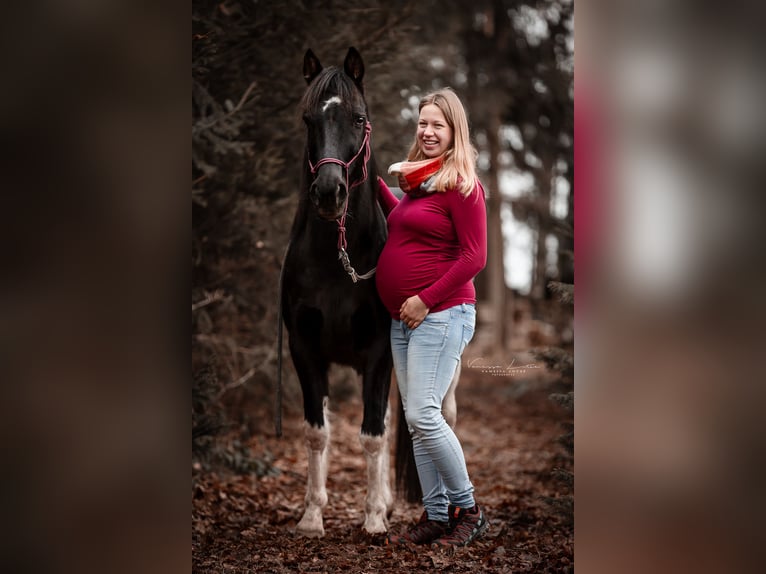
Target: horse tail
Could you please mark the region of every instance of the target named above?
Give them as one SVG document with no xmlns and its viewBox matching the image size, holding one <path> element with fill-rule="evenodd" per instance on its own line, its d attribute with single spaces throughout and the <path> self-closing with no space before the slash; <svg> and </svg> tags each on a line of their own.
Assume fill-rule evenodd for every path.
<svg viewBox="0 0 766 574">
<path fill-rule="evenodd" d="M 277 304 L 278 310 L 277 347 L 277 374 L 276 389 L 275 412 L 275 431 L 278 438 L 282 438 L 282 404 L 283 400 L 282 379 L 282 367 L 283 355 L 282 351 L 283 341 L 283 328 L 282 297 L 284 273 L 286 256 L 290 246 L 290 240 L 283 257 L 279 280 Z"/>
<path fill-rule="evenodd" d="M 278 303 L 280 307 L 278 311 L 277 355 L 277 373 L 276 392 L 275 415 L 275 431 L 278 438 L 282 438 L 282 353 L 283 331 L 281 304 L 281 294 L 278 298 Z"/>
<path fill-rule="evenodd" d="M 398 408 L 395 456 L 396 486 L 399 493 L 403 495 L 407 502 L 418 502 L 422 500 L 422 491 L 418 476 L 412 442 L 407 423 L 400 394 L 398 394 Z"/>
</svg>

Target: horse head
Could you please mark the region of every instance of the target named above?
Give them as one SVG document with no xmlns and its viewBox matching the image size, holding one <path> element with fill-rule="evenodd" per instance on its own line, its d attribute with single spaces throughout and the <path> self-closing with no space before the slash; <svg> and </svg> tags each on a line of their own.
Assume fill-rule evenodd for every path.
<svg viewBox="0 0 766 574">
<path fill-rule="evenodd" d="M 346 56 L 343 68 L 333 67 L 323 69 L 318 59 L 310 49 L 305 53 L 303 71 L 308 87 L 302 101 L 303 120 L 307 129 L 307 144 L 308 166 L 312 179 L 308 191 L 308 198 L 321 218 L 328 220 L 336 220 L 344 217 L 352 188 L 364 182 L 367 177 L 367 164 L 370 153 L 370 124 L 368 118 L 368 110 L 363 91 L 364 64 L 358 51 L 351 46 Z"/>
</svg>

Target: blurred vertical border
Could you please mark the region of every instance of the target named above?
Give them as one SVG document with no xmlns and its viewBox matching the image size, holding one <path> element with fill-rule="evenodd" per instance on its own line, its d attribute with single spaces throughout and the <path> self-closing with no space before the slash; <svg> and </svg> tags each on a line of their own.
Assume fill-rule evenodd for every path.
<svg viewBox="0 0 766 574">
<path fill-rule="evenodd" d="M 128 1 L 19 3 L 5 6 L 2 30 L 3 87 L 0 96 L 2 187 L 3 280 L 0 287 L 3 401 L 3 528 L 0 569 L 5 572 L 177 572 L 189 570 L 187 501 L 190 397 L 188 391 L 188 267 L 189 63 L 188 5 Z"/>
<path fill-rule="evenodd" d="M 578 196 L 579 270 L 577 322 L 577 468 L 576 555 L 581 572 L 749 572 L 760 568 L 764 534 L 765 401 L 763 262 L 764 164 L 766 80 L 762 66 L 764 4 L 755 2 L 716 4 L 682 1 L 614 2 L 579 0 L 576 6 L 576 155 Z"/>
</svg>

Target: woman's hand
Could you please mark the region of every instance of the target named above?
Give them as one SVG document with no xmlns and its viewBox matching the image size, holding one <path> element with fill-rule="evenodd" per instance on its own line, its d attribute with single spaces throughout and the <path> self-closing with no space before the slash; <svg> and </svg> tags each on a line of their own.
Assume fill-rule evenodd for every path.
<svg viewBox="0 0 766 574">
<path fill-rule="evenodd" d="M 406 324 L 409 328 L 414 329 L 418 327 L 423 321 L 429 312 L 429 308 L 425 305 L 418 295 L 416 295 L 407 299 L 402 305 L 400 309 L 400 320 Z"/>
</svg>

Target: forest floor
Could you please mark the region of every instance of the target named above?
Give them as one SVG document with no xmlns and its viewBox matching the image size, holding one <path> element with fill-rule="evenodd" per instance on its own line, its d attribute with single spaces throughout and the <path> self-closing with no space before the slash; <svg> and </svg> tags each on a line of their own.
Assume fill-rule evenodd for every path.
<svg viewBox="0 0 766 574">
<path fill-rule="evenodd" d="M 535 573 L 574 572 L 573 523 L 554 509 L 556 500 L 572 492 L 551 474 L 556 467 L 572 471 L 572 459 L 556 439 L 566 432 L 563 426 L 572 416 L 550 400 L 548 395 L 562 390 L 543 366 L 526 370 L 518 367 L 534 362 L 526 357 L 513 357 L 513 368 L 470 355 L 470 345 L 464 356 L 463 372 L 457 394 L 458 416 L 456 431 L 461 441 L 477 499 L 490 521 L 490 528 L 481 539 L 452 553 L 387 546 L 361 532 L 366 484 L 365 460 L 358 439 L 362 409 L 358 393 L 330 405 L 332 436 L 327 487 L 329 502 L 324 513 L 325 538 L 309 540 L 295 535 L 295 527 L 302 514 L 307 465 L 301 412 L 285 413 L 283 438 L 275 439 L 271 426 L 272 400 L 263 401 L 263 432 L 239 444 L 229 449 L 234 464 L 217 465 L 192 459 L 192 548 L 194 573 L 287 573 L 300 572 L 397 573 L 430 570 L 445 572 Z M 390 531 L 399 532 L 420 516 L 421 507 L 398 500 L 390 520 Z"/>
</svg>

